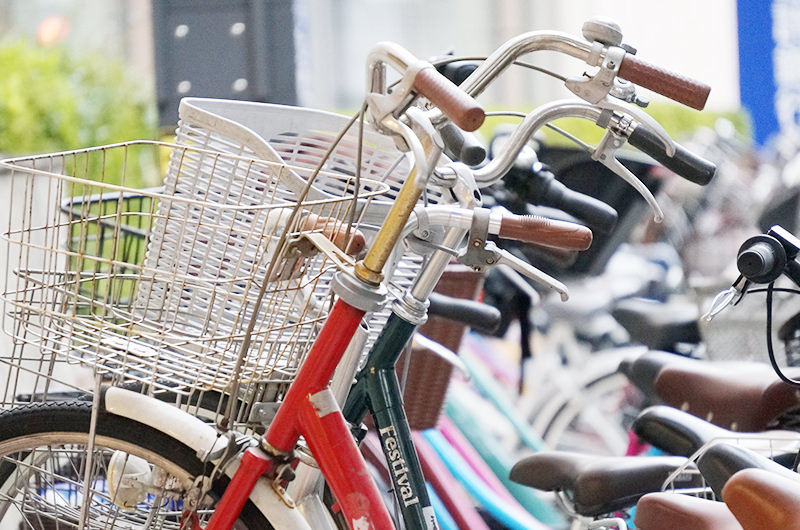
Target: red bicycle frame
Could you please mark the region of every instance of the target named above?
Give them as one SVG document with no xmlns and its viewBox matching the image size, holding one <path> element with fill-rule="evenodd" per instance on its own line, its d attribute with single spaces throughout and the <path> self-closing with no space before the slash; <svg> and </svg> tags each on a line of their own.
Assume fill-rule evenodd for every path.
<svg viewBox="0 0 800 530">
<path fill-rule="evenodd" d="M 339 299 L 335 304 L 290 389 L 263 439 L 267 445 L 282 453 L 291 453 L 301 436 L 306 440 L 351 527 L 378 529 L 394 529 L 380 493 L 370 475 L 364 460 L 328 386 L 334 372 L 365 313 Z M 274 470 L 272 459 L 264 450 L 249 448 L 207 526 L 206 530 L 227 530 L 231 528 L 259 477 Z"/>
</svg>

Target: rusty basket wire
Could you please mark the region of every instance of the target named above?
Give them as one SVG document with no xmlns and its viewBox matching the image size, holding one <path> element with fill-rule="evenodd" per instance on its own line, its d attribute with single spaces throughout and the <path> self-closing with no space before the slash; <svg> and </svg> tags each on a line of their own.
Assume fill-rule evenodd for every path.
<svg viewBox="0 0 800 530">
<path fill-rule="evenodd" d="M 312 170 L 182 145 L 131 141 L 123 144 L 4 160 L 0 165 L 9 173 L 9 224 L 2 234 L 7 244 L 8 275 L 3 295 L 5 310 L 4 328 L 14 341 L 11 350 L 0 354 L 9 376 L 4 404 L 19 398 L 19 391 L 44 393 L 55 388 L 86 388 L 82 367 L 116 382 L 140 382 L 155 391 L 186 392 L 211 389 L 223 391 L 234 381 L 288 383 L 301 363 L 330 307 L 330 279 L 345 257 L 333 243 L 357 239 L 358 225 L 338 221 L 353 219 L 358 202 L 386 192 L 386 186 L 361 177 L 357 195 L 353 176 L 320 171 L 305 198 L 297 183 L 310 181 Z M 143 160 L 168 160 L 163 187 L 150 190 L 129 187 Z"/>
</svg>

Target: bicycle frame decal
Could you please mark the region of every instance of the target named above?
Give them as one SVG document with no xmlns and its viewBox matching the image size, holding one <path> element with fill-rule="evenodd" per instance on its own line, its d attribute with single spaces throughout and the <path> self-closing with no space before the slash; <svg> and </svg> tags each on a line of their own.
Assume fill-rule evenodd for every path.
<svg viewBox="0 0 800 530">
<path fill-rule="evenodd" d="M 384 451 L 387 456 L 394 483 L 399 486 L 398 491 L 404 506 L 407 507 L 419 503 L 419 498 L 413 486 L 409 481 L 408 469 L 399 449 L 394 426 L 390 426 L 378 430 Z"/>
<path fill-rule="evenodd" d="M 351 423 L 356 424 L 362 421 L 364 414 L 370 411 L 381 441 L 381 447 L 389 467 L 389 474 L 396 492 L 397 501 L 407 528 L 411 530 L 438 530 L 440 527 L 432 508 L 420 463 L 413 444 L 410 427 L 403 406 L 402 395 L 394 366 L 417 326 L 393 313 L 389 318 L 370 352 L 344 407 L 345 418 Z"/>
</svg>

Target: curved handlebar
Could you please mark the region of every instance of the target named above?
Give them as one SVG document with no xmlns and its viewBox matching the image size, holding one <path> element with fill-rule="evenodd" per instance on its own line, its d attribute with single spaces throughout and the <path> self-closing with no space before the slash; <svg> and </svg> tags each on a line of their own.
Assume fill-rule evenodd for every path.
<svg viewBox="0 0 800 530">
<path fill-rule="evenodd" d="M 429 62 L 419 60 L 407 50 L 395 43 L 382 42 L 375 45 L 369 53 L 367 63 L 368 93 L 373 95 L 373 103 L 377 103 L 376 95 L 383 95 L 385 103 L 379 104 L 378 115 L 384 115 L 403 111 L 409 103 L 412 89 L 426 98 L 461 128 L 467 131 L 477 130 L 483 123 L 485 116 L 484 111 L 474 98 L 437 71 Z M 385 76 L 385 64 L 388 64 L 404 76 L 401 82 L 388 94 Z"/>
<path fill-rule="evenodd" d="M 567 33 L 534 31 L 517 36 L 507 41 L 498 48 L 464 80 L 460 87 L 467 93 L 474 97 L 479 96 L 492 80 L 521 56 L 534 51 L 542 50 L 557 51 L 584 60 L 588 58 L 592 48 L 587 42 L 579 40 Z"/>
<path fill-rule="evenodd" d="M 520 57 L 530 52 L 542 50 L 557 51 L 584 61 L 591 66 L 600 66 L 609 48 L 598 47 L 599 43 L 593 45 L 567 34 L 558 32 L 529 32 L 510 39 L 489 56 L 460 86 L 473 97 L 479 95 L 496 76 Z M 618 77 L 654 91 L 678 102 L 702 111 L 710 91 L 710 86 L 644 61 L 626 52 L 618 66 Z"/>
<path fill-rule="evenodd" d="M 503 177 L 515 161 L 517 156 L 535 132 L 547 123 L 560 118 L 575 117 L 587 119 L 597 122 L 600 118 L 603 109 L 580 101 L 566 100 L 560 100 L 543 105 L 527 115 L 523 120 L 514 130 L 504 145 L 504 149 L 487 164 L 474 172 L 475 180 L 479 186 L 484 187 L 490 185 Z"/>
</svg>

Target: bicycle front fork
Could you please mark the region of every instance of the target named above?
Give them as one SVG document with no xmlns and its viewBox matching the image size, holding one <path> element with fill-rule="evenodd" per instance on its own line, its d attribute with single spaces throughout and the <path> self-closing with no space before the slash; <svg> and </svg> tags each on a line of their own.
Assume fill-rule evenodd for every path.
<svg viewBox="0 0 800 530">
<path fill-rule="evenodd" d="M 386 507 L 328 385 L 333 372 L 344 354 L 365 313 L 340 300 L 335 304 L 297 376 L 262 441 L 262 448 L 248 448 L 205 530 L 230 530 L 258 479 L 265 475 L 275 483 L 281 481 L 279 474 L 288 463 L 286 459 L 293 451 L 301 435 L 305 439 L 336 498 L 338 505 L 351 528 L 385 530 L 394 528 Z"/>
</svg>

